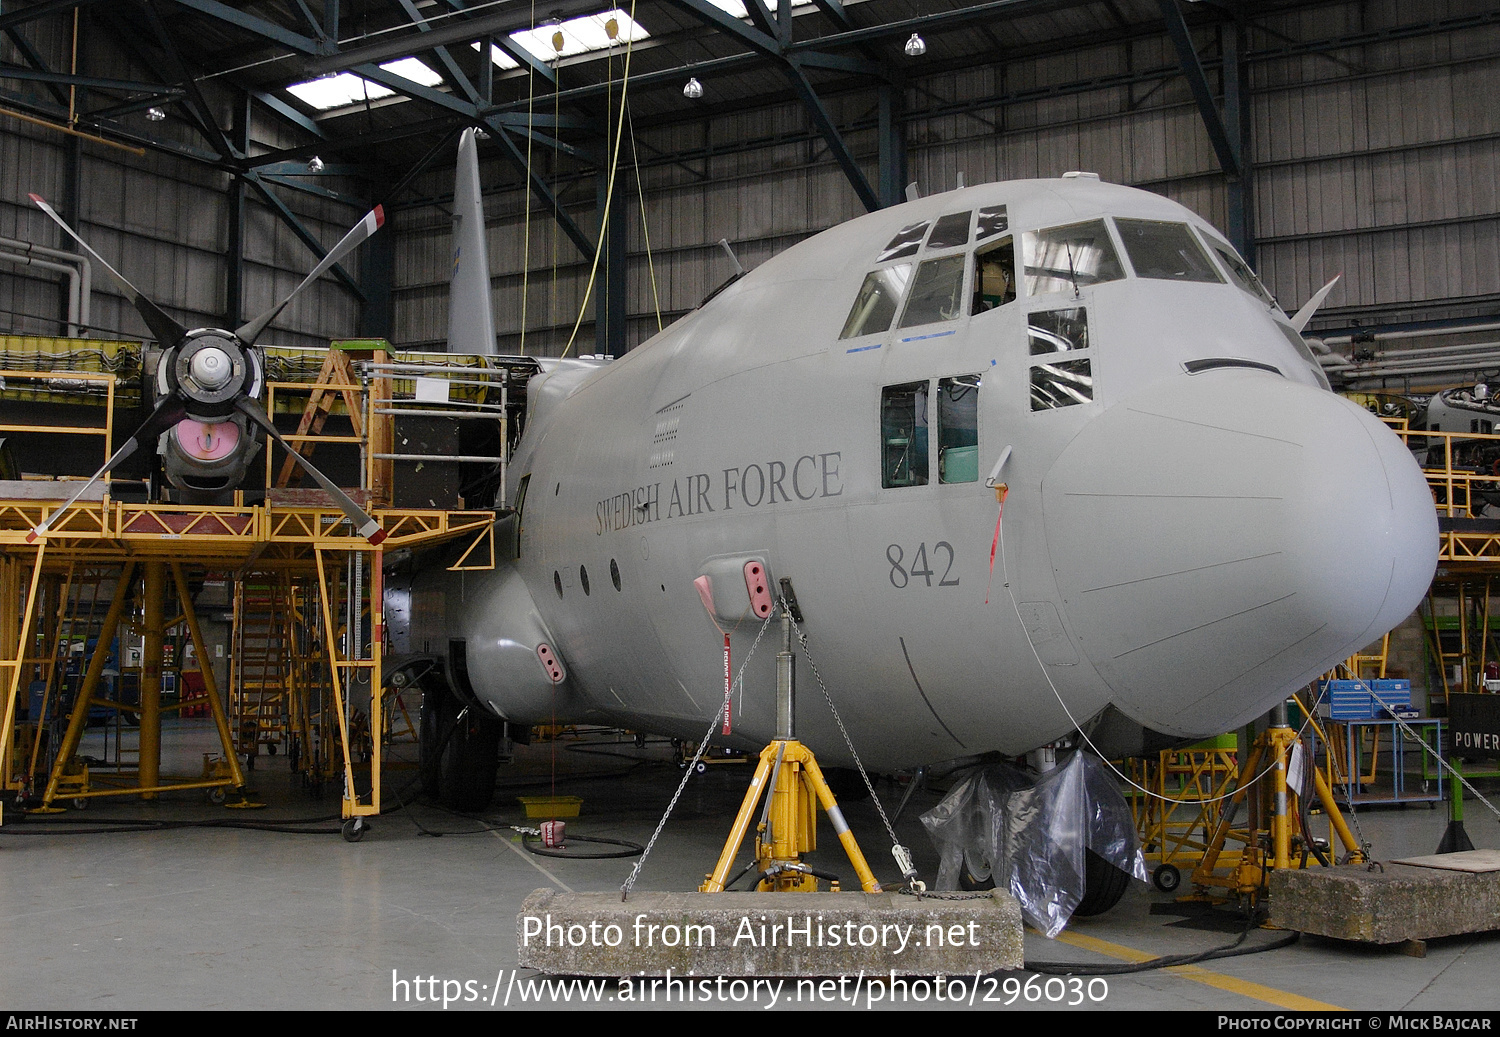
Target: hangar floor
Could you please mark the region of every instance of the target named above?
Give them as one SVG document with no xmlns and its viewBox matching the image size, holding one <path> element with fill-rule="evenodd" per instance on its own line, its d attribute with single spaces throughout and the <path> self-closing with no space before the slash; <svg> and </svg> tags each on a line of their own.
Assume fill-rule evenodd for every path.
<svg viewBox="0 0 1500 1037">
<path fill-rule="evenodd" d="M 291 776 L 284 757 L 260 757 L 252 782 L 268 806 L 260 811 L 225 811 L 188 792 L 147 804 L 127 798 L 101 801 L 47 825 L 7 810 L 0 834 L 0 989 L 6 1009 L 123 1012 L 158 1009 L 487 1008 L 496 984 L 505 983 L 511 1007 L 613 1007 L 583 1002 L 581 987 L 523 1002 L 531 971 L 516 972 L 516 917 L 524 896 L 540 885 L 582 891 L 615 891 L 629 873 L 631 860 L 557 860 L 528 854 L 509 825 L 525 824 L 515 796 L 556 791 L 584 799 L 574 834 L 647 842 L 680 776 L 664 746 L 595 741 L 520 748 L 516 762 L 502 770 L 496 804 L 481 820 L 411 801 L 415 746 L 396 747 L 386 784 L 409 803 L 376 819 L 362 842 L 347 843 L 338 835 L 337 796 L 310 794 Z M 1500 933 L 1432 941 L 1424 958 L 1310 937 L 1282 949 L 1169 970 L 1109 976 L 1080 1007 L 1111 1009 L 1264 1010 L 1323 1006 L 1362 1010 L 1499 1009 Z M 1233 942 L 1238 924 L 1230 914 L 1194 915 L 1145 885 L 1133 884 L 1121 905 L 1101 918 L 1079 920 L 1056 942 L 1028 933 L 1027 960 L 1109 963 L 1135 955 L 1191 954 Z M 646 866 L 639 889 L 691 890 L 713 864 L 748 778 L 748 767 L 724 764 L 691 781 Z M 1444 811 L 1421 808 L 1361 812 L 1358 825 L 1383 859 L 1434 850 L 1445 826 Z M 192 772 L 213 743 L 210 722 L 182 718 L 164 724 L 164 771 Z M 868 800 L 844 805 L 850 823 L 880 877 L 893 875 L 877 815 Z M 916 817 L 939 797 L 925 791 L 916 795 L 897 829 L 926 877 L 936 875 L 936 856 Z M 954 1008 L 1049 1007 L 1008 994 L 1003 977 Z M 191 823 L 270 822 L 321 817 L 304 835 Z M 1477 846 L 1500 846 L 1496 822 L 1475 804 L 1468 827 Z M 849 871 L 825 825 L 819 859 L 834 870 Z M 1245 944 L 1269 943 L 1282 934 L 1257 929 Z M 898 799 L 893 787 L 879 789 L 889 809 Z M 739 1006 L 771 1003 L 764 990 Z M 798 1007 L 787 984 L 779 1005 Z M 443 1006 L 444 980 L 458 998 Z M 694 1007 L 736 1007 L 728 1000 Z"/>
</svg>

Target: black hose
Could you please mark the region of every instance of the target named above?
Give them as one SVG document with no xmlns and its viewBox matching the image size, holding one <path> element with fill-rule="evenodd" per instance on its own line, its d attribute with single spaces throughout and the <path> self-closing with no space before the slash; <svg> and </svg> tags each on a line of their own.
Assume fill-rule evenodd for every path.
<svg viewBox="0 0 1500 1037">
<path fill-rule="evenodd" d="M 1234 942 L 1225 946 L 1194 954 L 1162 956 L 1142 963 L 1115 965 L 1101 965 L 1068 962 L 1024 961 L 1023 969 L 1044 974 L 1102 976 L 1131 974 L 1199 962 L 1259 953 L 1284 948 L 1297 942 L 1302 934 L 1294 932 L 1264 945 L 1246 948 L 1242 946 L 1252 929 L 1247 927 Z"/>
<path fill-rule="evenodd" d="M 530 853 L 540 856 L 567 859 L 596 860 L 634 857 L 644 852 L 644 845 L 630 841 L 606 838 L 571 835 L 567 836 L 567 842 L 578 842 L 625 847 L 621 850 L 579 853 L 567 851 L 566 847 L 551 848 L 540 845 L 540 836 L 525 834 L 523 838 L 523 846 Z"/>
</svg>

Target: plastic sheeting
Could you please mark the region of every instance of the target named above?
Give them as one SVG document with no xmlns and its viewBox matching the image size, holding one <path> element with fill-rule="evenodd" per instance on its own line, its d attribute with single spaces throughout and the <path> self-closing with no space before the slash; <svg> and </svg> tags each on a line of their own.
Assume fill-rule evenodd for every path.
<svg viewBox="0 0 1500 1037">
<path fill-rule="evenodd" d="M 1016 897 L 1027 922 L 1051 938 L 1062 930 L 1084 897 L 1087 849 L 1142 882 L 1148 881 L 1148 871 L 1137 841 L 1131 811 L 1108 768 L 1091 755 L 1078 751 L 1067 761 L 1041 776 L 1006 763 L 991 764 L 964 778 L 937 806 L 920 817 L 942 858 L 936 885 L 937 890 L 957 890 L 961 874 L 974 884 L 990 879 Z"/>
</svg>

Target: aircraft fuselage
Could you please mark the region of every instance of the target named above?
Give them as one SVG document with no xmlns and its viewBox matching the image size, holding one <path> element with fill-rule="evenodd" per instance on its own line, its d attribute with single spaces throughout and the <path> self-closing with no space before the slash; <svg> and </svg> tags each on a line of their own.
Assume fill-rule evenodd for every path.
<svg viewBox="0 0 1500 1037">
<path fill-rule="evenodd" d="M 736 672 L 763 630 L 742 575 L 748 561 L 795 585 L 809 653 L 867 765 L 898 766 L 996 751 L 1017 755 L 1086 727 L 1109 707 L 1148 728 L 1179 736 L 1207 736 L 1244 723 L 1409 615 L 1429 584 L 1437 553 L 1436 515 L 1420 471 L 1398 439 L 1368 413 L 1333 394 L 1300 337 L 1218 233 L 1184 207 L 1145 192 L 1073 178 L 986 185 L 933 196 L 857 219 L 807 240 L 762 265 L 617 362 L 561 361 L 532 381 L 527 431 L 514 457 L 508 497 L 520 508 L 517 557 L 490 574 L 421 574 L 412 600 L 411 651 L 462 639 L 473 693 L 499 715 L 521 722 L 591 718 L 698 739 L 723 698 L 723 629 Z M 732 710 L 733 744 L 758 745 L 773 737 L 775 629 L 761 637 Z M 809 667 L 799 662 L 798 734 L 830 761 L 848 758 Z M 1002 539 L 990 572 L 999 504 L 986 479 L 1007 450 Z M 561 661 L 556 684 L 534 652 L 544 641 Z M 693 581 L 708 576 L 713 614 Z"/>
</svg>

